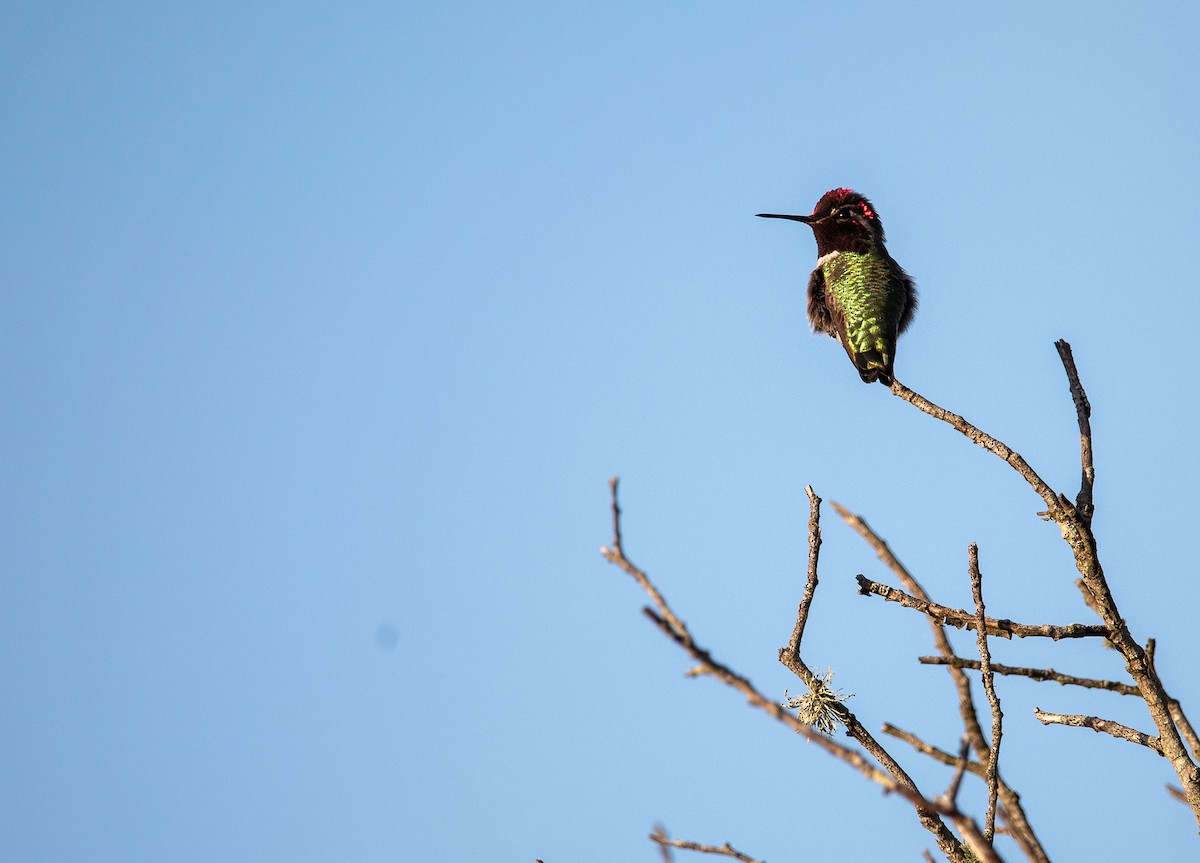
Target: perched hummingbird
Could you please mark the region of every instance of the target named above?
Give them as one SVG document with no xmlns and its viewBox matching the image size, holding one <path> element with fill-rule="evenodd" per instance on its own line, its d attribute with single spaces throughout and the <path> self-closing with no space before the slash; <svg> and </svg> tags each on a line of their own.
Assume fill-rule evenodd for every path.
<svg viewBox="0 0 1200 863">
<path fill-rule="evenodd" d="M 788 219 L 806 223 L 814 230 L 819 258 L 808 283 L 807 316 L 813 331 L 829 334 L 843 346 L 864 382 L 891 385 L 897 337 L 909 326 L 917 308 L 917 294 L 913 281 L 886 250 L 884 228 L 870 200 L 850 189 L 840 188 L 825 193 L 809 216 L 761 213 L 760 217 Z"/>
</svg>

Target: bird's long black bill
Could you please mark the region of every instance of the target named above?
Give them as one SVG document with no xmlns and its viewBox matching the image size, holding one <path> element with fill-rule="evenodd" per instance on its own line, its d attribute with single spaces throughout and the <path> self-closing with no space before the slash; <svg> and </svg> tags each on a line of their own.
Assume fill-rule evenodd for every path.
<svg viewBox="0 0 1200 863">
<path fill-rule="evenodd" d="M 759 217 L 793 220 L 806 223 L 809 223 L 813 220 L 811 216 L 780 214 L 761 213 L 756 215 Z"/>
</svg>

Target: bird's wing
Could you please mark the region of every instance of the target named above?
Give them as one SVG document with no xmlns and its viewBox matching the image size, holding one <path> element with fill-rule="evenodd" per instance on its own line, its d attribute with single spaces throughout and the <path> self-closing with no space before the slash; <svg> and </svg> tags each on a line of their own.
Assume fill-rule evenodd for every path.
<svg viewBox="0 0 1200 863">
<path fill-rule="evenodd" d="M 838 331 L 845 326 L 840 321 L 840 310 L 831 307 L 827 297 L 825 281 L 822 268 L 818 266 L 810 275 L 807 293 L 807 317 L 814 332 L 825 333 L 838 339 Z"/>
<path fill-rule="evenodd" d="M 911 323 L 915 315 L 918 305 L 918 296 L 915 284 L 910 276 L 898 265 L 896 267 L 902 287 L 903 307 L 900 313 L 897 330 L 897 335 L 904 332 Z"/>
</svg>

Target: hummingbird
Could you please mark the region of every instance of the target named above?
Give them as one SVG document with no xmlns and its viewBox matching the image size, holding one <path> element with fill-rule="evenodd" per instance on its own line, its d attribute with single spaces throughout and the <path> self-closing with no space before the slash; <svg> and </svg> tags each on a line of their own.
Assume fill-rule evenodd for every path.
<svg viewBox="0 0 1200 863">
<path fill-rule="evenodd" d="M 807 293 L 807 317 L 814 332 L 827 333 L 843 346 L 863 381 L 891 386 L 897 339 L 912 321 L 918 304 L 915 283 L 886 250 L 884 229 L 873 205 L 865 196 L 844 187 L 823 194 L 809 216 L 762 213 L 757 216 L 800 221 L 812 227 L 817 245 L 817 265 L 810 275 Z"/>
</svg>

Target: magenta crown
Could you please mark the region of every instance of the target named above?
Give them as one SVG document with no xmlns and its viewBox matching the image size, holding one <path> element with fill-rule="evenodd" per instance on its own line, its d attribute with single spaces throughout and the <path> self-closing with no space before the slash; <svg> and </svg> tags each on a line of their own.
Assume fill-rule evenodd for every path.
<svg viewBox="0 0 1200 863">
<path fill-rule="evenodd" d="M 857 198 L 860 209 L 864 216 L 868 219 L 873 220 L 877 218 L 869 202 L 865 197 L 847 188 L 837 188 L 826 193 L 813 211 L 814 216 L 823 201 L 830 199 L 838 204 L 842 203 L 851 198 Z"/>
</svg>

